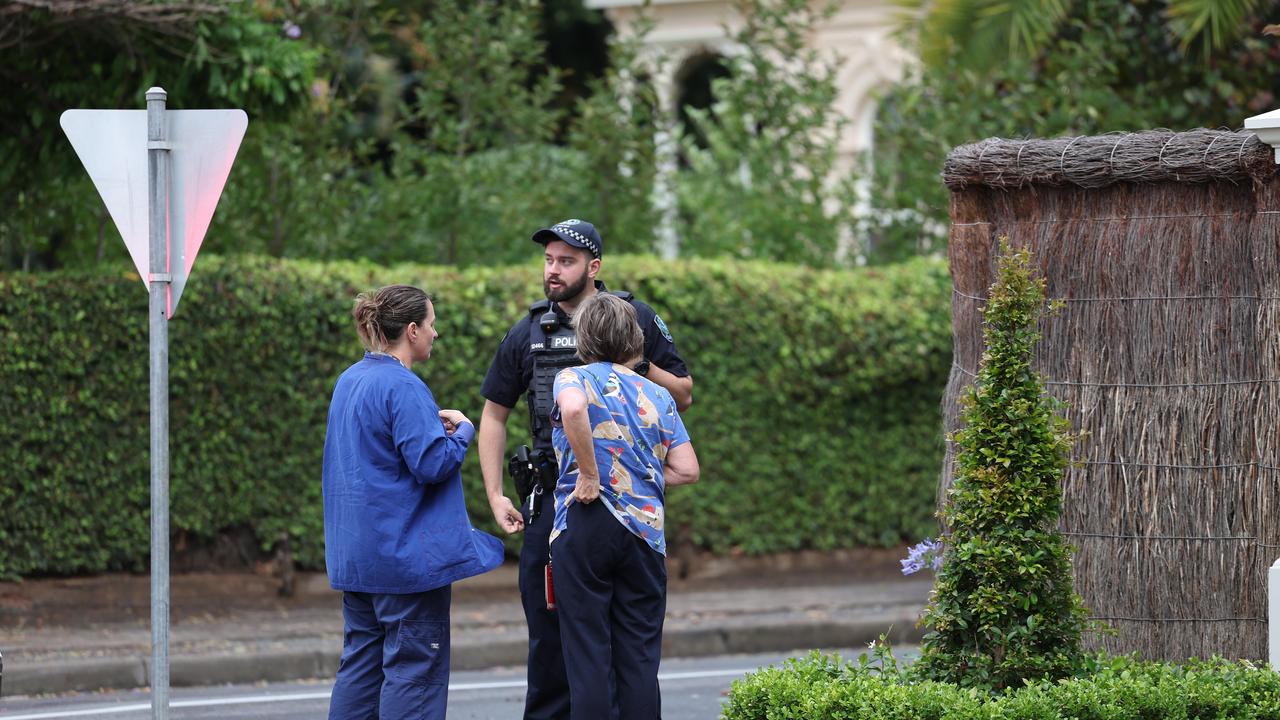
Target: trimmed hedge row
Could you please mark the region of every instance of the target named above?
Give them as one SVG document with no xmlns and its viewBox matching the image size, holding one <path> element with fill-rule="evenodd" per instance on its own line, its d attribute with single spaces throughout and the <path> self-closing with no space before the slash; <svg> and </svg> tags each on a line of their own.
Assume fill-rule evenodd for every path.
<svg viewBox="0 0 1280 720">
<path fill-rule="evenodd" d="M 669 530 L 710 551 L 751 553 L 891 544 L 933 532 L 933 494 L 942 451 L 939 403 L 950 360 L 949 279 L 943 262 L 922 260 L 888 268 L 836 272 L 735 260 L 664 262 L 651 257 L 613 257 L 602 275 L 613 289 L 629 289 L 659 310 L 670 326 L 695 378 L 695 403 L 685 416 L 703 465 L 703 483 L 671 493 Z M 319 472 L 328 399 L 337 375 L 361 354 L 348 314 L 356 292 L 394 282 L 419 283 L 435 296 L 440 336 L 431 362 L 419 367 L 440 403 L 480 417 L 479 384 L 502 334 L 541 294 L 539 265 L 466 269 L 203 257 L 170 327 L 172 527 L 177 548 L 211 541 L 230 531 L 250 532 L 264 548 L 288 532 L 296 559 L 309 568 L 324 564 Z M 145 569 L 149 551 L 147 296 L 135 272 L 0 274 L 0 576 Z M 473 450 L 464 471 L 473 518 L 482 528 L 493 529 Z M 526 439 L 523 402 L 509 426 L 512 445 Z"/>
<path fill-rule="evenodd" d="M 938 682 L 909 682 L 901 675 L 841 662 L 837 657 L 815 655 L 787 662 L 783 668 L 767 668 L 735 682 L 725 705 L 724 720 L 779 720 L 783 718 L 954 720 L 1185 720 L 1189 718 L 1214 718 L 1220 720 L 1248 720 L 1280 717 L 1280 674 L 1242 662 L 1193 661 L 1185 667 L 1126 658 L 1097 658 L 1095 671 L 1087 676 L 1034 684 L 1002 693 L 989 693 Z"/>
</svg>

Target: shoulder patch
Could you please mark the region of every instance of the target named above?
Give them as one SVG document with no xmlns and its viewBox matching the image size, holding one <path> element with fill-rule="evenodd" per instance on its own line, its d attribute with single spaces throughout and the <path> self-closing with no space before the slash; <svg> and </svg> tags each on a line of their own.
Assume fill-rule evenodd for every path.
<svg viewBox="0 0 1280 720">
<path fill-rule="evenodd" d="M 668 327 L 659 315 L 655 312 L 654 319 L 654 323 L 662 335 L 670 342 L 674 342 L 674 341 Z"/>
</svg>

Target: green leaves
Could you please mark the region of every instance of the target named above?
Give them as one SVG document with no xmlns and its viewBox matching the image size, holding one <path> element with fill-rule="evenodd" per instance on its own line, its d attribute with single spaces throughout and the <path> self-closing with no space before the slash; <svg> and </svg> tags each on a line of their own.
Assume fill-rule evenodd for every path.
<svg viewBox="0 0 1280 720">
<path fill-rule="evenodd" d="M 9 53 L 11 83 L 6 84 L 0 122 L 14 131 L 0 139 L 0 185 L 12 199 L 0 217 L 0 270 L 96 267 L 127 257 L 100 199 L 55 122 L 67 107 L 140 107 L 148 84 L 161 84 L 169 91 L 170 107 L 244 107 L 252 120 L 204 246 L 206 251 L 326 259 L 366 258 L 378 262 L 514 263 L 527 256 L 531 230 L 571 216 L 589 217 L 604 227 L 612 252 L 652 250 L 652 160 L 653 122 L 645 119 L 643 93 L 622 89 L 617 77 L 638 68 L 633 64 L 613 70 L 607 89 L 581 101 L 610 121 L 570 128 L 566 118 L 579 96 L 561 86 L 559 73 L 549 71 L 541 2 L 494 3 L 457 0 L 425 4 L 371 0 L 339 0 L 323 3 L 235 0 L 178 12 L 170 30 L 186 43 L 132 24 L 117 34 L 107 28 L 57 22 L 38 10 L 40 32 L 59 33 L 57 40 Z M 633 100 L 637 111 L 624 117 L 610 113 Z M 136 3 L 108 3 L 125 14 Z"/>
<path fill-rule="evenodd" d="M 1089 5 L 1088 0 L 942 0 L 927 4 L 917 1 L 905 4 L 915 6 L 916 12 L 904 16 L 900 30 L 916 30 L 922 58 L 935 69 L 957 64 L 982 72 L 992 72 L 1007 61 L 1032 61 L 1045 52 L 1051 40 L 1065 32 L 1064 21 L 1076 6 Z M 1164 6 L 1170 30 L 1179 38 L 1184 53 L 1193 45 L 1202 46 L 1206 65 L 1212 52 L 1224 48 L 1242 32 L 1250 15 L 1259 5 L 1258 0 L 1169 0 L 1153 5 Z"/>
<path fill-rule="evenodd" d="M 1023 59 L 1036 57 L 1054 35 L 1070 8 L 1071 0 L 940 0 L 927 5 L 921 2 L 913 4 L 928 7 L 920 21 L 910 15 L 907 20 L 918 24 L 920 48 L 924 61 L 938 68 L 958 58 L 969 68 L 991 69 L 1010 58 Z"/>
<path fill-rule="evenodd" d="M 712 552 L 763 553 L 895 544 L 933 531 L 932 506 L 941 453 L 939 403 L 950 363 L 949 279 L 944 262 L 924 260 L 876 270 L 819 271 L 795 265 L 721 260 L 690 260 L 674 264 L 650 257 L 607 255 L 603 275 L 611 289 L 628 290 L 655 307 L 669 325 L 695 379 L 695 404 L 684 414 L 705 472 L 698 487 L 668 496 L 671 534 Z M 502 336 L 542 294 L 533 243 L 517 239 L 528 261 L 519 265 L 471 268 L 277 260 L 259 256 L 228 258 L 203 253 L 171 328 L 172 528 L 191 556 L 232 534 L 246 535 L 266 548 L 287 532 L 296 558 L 307 568 L 323 567 L 320 467 L 328 402 L 338 373 L 361 356 L 349 315 L 355 293 L 394 282 L 418 283 L 435 296 L 441 337 L 422 373 L 440 402 L 479 418 L 481 381 Z M 0 275 L 0 477 L 0 575 L 63 574 L 146 568 L 148 541 L 147 295 L 122 263 L 99 271 Z M 462 473 L 473 521 L 493 531 L 474 450 Z M 523 403 L 508 426 L 511 445 L 526 441 Z"/>
<path fill-rule="evenodd" d="M 689 167 L 678 175 L 676 189 L 682 215 L 688 220 L 682 231 L 682 253 L 780 259 L 826 266 L 848 259 L 840 253 L 842 240 L 853 235 L 854 179 L 838 169 L 838 136 L 848 122 L 834 107 L 839 63 L 808 48 L 803 30 L 825 21 L 831 13 L 806 0 L 740 0 L 737 4 L 745 23 L 732 39 L 743 51 L 724 59 L 730 74 L 712 82 L 715 104 L 706 111 L 690 110 L 694 131 L 683 138 L 683 153 Z"/>
<path fill-rule="evenodd" d="M 1058 482 L 1067 464 L 1072 437 L 1030 366 L 1038 336 L 1037 322 L 1045 310 L 1043 278 L 1036 278 L 1028 251 L 1011 247 L 1002 237 L 997 279 L 990 289 L 984 314 L 986 347 L 975 383 L 967 392 L 962 415 L 963 429 L 953 434 L 956 445 L 954 480 L 941 515 L 950 532 L 948 552 L 923 621 L 931 630 L 924 640 L 923 656 L 915 668 L 920 677 L 991 689 L 1017 687 L 1025 681 L 1068 677 L 1082 666 L 1080 643 L 1086 611 L 1073 591 L 1069 549 L 1056 529 L 1062 499 Z"/>
<path fill-rule="evenodd" d="M 1088 657 L 1089 674 L 1056 682 L 1040 681 L 1014 687 L 1000 693 L 988 693 L 950 683 L 913 680 L 909 667 L 905 674 L 895 671 L 898 663 L 886 649 L 875 648 L 877 663 L 868 662 L 865 655 L 857 664 L 834 656 L 814 653 L 804 658 L 785 661 L 782 667 L 763 668 L 734 682 L 725 705 L 724 720 L 772 720 L 778 718 L 845 718 L 863 720 L 1058 720 L 1063 717 L 1089 720 L 1219 718 L 1223 720 L 1252 720 L 1273 717 L 1280 708 L 1280 674 L 1242 662 L 1220 660 L 1194 661 L 1184 666 L 1142 661 L 1129 657 Z"/>
<path fill-rule="evenodd" d="M 1182 50 L 1186 52 L 1193 44 L 1202 47 L 1203 60 L 1208 61 L 1214 51 L 1226 47 L 1228 43 L 1240 34 L 1246 20 L 1259 4 L 1258 0 L 1173 0 L 1169 3 L 1168 14 L 1171 28 L 1181 41 Z"/>
<path fill-rule="evenodd" d="M 872 213 L 863 221 L 865 233 L 873 238 L 874 260 L 903 257 L 920 252 L 945 252 L 949 197 L 937 174 L 953 147 L 989 137 L 1051 137 L 1161 128 L 1238 127 L 1246 117 L 1271 109 L 1280 93 L 1280 75 L 1274 71 L 1280 55 L 1280 44 L 1259 32 L 1265 22 L 1275 22 L 1273 7 L 1246 0 L 1160 0 L 1136 3 L 1125 0 L 1071 0 L 1065 3 L 1001 2 L 994 0 L 949 0 L 927 4 L 934 9 L 923 20 L 918 13 L 911 18 L 926 25 L 920 36 L 904 35 L 906 46 L 932 58 L 935 44 L 951 59 L 908 71 L 908 77 L 882 97 L 876 120 L 874 164 L 869 165 Z M 1000 7 L 1012 13 L 1017 6 L 1048 16 L 1064 3 L 1068 9 L 1049 40 L 1027 54 L 1007 58 L 1008 37 L 1003 35 L 983 41 L 960 29 L 983 23 L 977 9 Z M 1224 44 L 1204 44 L 1205 58 L 1189 59 L 1184 54 L 1186 34 L 1178 28 L 1199 17 L 1207 29 L 1212 15 L 1232 39 Z M 942 42 L 934 42 L 927 27 L 936 20 Z M 994 53 L 1007 56 L 999 62 L 987 59 Z M 973 45 L 973 54 L 954 51 Z"/>
</svg>

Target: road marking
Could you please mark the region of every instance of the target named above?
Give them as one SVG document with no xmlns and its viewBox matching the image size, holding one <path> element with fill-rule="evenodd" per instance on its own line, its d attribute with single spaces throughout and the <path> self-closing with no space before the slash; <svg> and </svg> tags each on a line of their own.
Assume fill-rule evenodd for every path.
<svg viewBox="0 0 1280 720">
<path fill-rule="evenodd" d="M 209 707 L 329 699 L 331 690 L 320 692 L 277 694 L 216 698 L 171 700 L 170 709 Z M 0 712 L 0 720 L 53 720 L 68 718 L 100 716 L 149 711 L 152 705 L 148 702 L 104 706 L 75 710 L 65 710 L 18 715 L 7 715 Z M 724 677 L 739 677 L 759 669 L 759 667 L 740 669 L 697 671 L 674 673 L 659 673 L 659 681 L 667 681 Z M 478 690 L 516 689 L 526 687 L 526 680 L 512 680 L 492 682 L 455 683 L 449 685 L 450 692 L 458 692 Z"/>
<path fill-rule="evenodd" d="M 184 700 L 174 700 L 170 702 L 170 708 L 207 707 L 230 705 L 280 702 L 321 699 L 327 699 L 331 692 L 296 693 L 291 694 Z M 7 720 L 50 720 L 56 718 L 84 717 L 98 715 L 110 715 L 134 712 L 147 711 L 151 710 L 151 702 L 98 707 L 89 709 L 47 712 L 15 716 L 0 716 Z"/>
</svg>

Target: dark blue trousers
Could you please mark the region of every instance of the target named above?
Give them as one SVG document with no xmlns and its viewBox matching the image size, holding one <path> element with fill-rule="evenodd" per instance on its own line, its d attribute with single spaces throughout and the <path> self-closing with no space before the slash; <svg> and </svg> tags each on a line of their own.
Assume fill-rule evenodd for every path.
<svg viewBox="0 0 1280 720">
<path fill-rule="evenodd" d="M 409 719 L 436 720 L 445 718 L 449 677 L 450 645 L 449 617 L 452 587 L 447 586 L 424 593 L 400 595 L 343 592 L 344 646 L 330 703 L 329 720 L 405 720 Z"/>
<path fill-rule="evenodd" d="M 538 503 L 539 516 L 530 522 L 530 509 L 524 508 L 525 529 L 519 564 L 519 586 L 529 633 L 527 687 L 524 720 L 568 720 L 570 704 L 569 686 L 566 675 L 557 613 L 546 609 L 545 594 L 545 567 L 548 561 L 548 542 L 554 519 L 554 503 L 549 493 L 542 493 L 533 501 Z"/>
<path fill-rule="evenodd" d="M 575 503 L 568 508 L 567 525 L 552 547 L 553 574 L 565 663 L 571 693 L 571 720 L 599 720 L 615 713 L 619 720 L 660 720 L 661 708 L 658 674 L 666 599 L 666 559 L 616 519 L 601 499 L 586 505 Z"/>
</svg>

